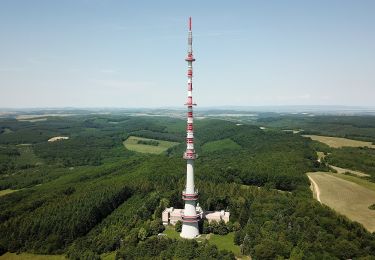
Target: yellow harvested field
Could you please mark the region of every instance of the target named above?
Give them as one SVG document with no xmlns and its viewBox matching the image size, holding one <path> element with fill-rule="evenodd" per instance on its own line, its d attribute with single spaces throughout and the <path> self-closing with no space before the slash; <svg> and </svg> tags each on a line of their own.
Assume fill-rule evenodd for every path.
<svg viewBox="0 0 375 260">
<path fill-rule="evenodd" d="M 311 172 L 307 174 L 309 179 L 313 181 L 314 189 L 314 197 L 318 197 L 322 203 L 337 211 L 337 212 L 346 216 L 352 220 L 361 223 L 365 228 L 371 232 L 375 232 L 375 211 L 368 209 L 369 206 L 375 203 L 375 191 L 361 186 L 356 183 L 337 177 L 329 173 L 323 172 Z"/>
<path fill-rule="evenodd" d="M 130 136 L 127 140 L 123 142 L 124 146 L 129 150 L 136 151 L 136 152 L 145 153 L 160 154 L 172 147 L 179 144 L 179 143 L 175 142 L 165 141 L 161 140 L 151 139 L 133 136 Z M 157 146 L 139 143 L 139 141 L 154 141 L 158 143 L 158 145 Z"/>
<path fill-rule="evenodd" d="M 302 136 L 310 138 L 313 140 L 321 142 L 326 144 L 331 147 L 335 148 L 348 147 L 364 147 L 375 148 L 375 145 L 370 142 L 361 141 L 344 138 L 326 136 L 310 135 L 304 135 Z"/>
<path fill-rule="evenodd" d="M 27 253 L 23 253 L 17 254 L 8 252 L 1 256 L 0 255 L 0 260 L 64 260 L 66 259 L 65 256 L 61 255 L 42 255 Z"/>
<path fill-rule="evenodd" d="M 371 175 L 361 172 L 352 170 L 339 167 L 331 165 L 330 166 L 331 168 L 335 170 L 339 173 L 343 174 L 347 172 L 358 176 L 361 177 L 367 177 Z"/>
<path fill-rule="evenodd" d="M 55 136 L 57 137 L 53 137 L 48 140 L 48 142 L 53 142 L 61 140 L 65 140 L 69 139 L 69 137 L 61 136 Z"/>
</svg>

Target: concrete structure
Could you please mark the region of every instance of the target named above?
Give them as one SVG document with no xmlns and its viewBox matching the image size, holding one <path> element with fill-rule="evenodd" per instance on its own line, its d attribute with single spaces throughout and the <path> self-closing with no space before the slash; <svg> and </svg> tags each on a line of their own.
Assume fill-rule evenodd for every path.
<svg viewBox="0 0 375 260">
<path fill-rule="evenodd" d="M 225 222 L 225 223 L 229 222 L 230 212 L 229 212 L 222 210 L 220 211 L 208 211 L 204 212 L 204 214 L 203 218 L 208 220 L 209 224 L 210 223 L 213 221 L 220 222 L 221 220 Z"/>
<path fill-rule="evenodd" d="M 199 216 L 196 211 L 196 202 L 198 199 L 198 192 L 195 188 L 194 181 L 194 161 L 196 158 L 196 154 L 194 148 L 193 111 L 193 107 L 194 105 L 192 97 L 192 83 L 193 71 L 192 64 L 195 60 L 192 49 L 192 29 L 191 16 L 189 19 L 188 44 L 188 50 L 186 60 L 188 64 L 187 77 L 188 77 L 187 86 L 188 89 L 186 105 L 188 109 L 187 116 L 187 125 L 186 150 L 183 156 L 183 158 L 187 160 L 187 167 L 186 188 L 182 193 L 182 197 L 185 202 L 185 206 L 182 218 L 183 223 L 182 227 L 182 231 L 180 235 L 183 238 L 192 239 L 199 235 L 199 231 L 198 226 Z"/>
<path fill-rule="evenodd" d="M 226 211 L 222 210 L 223 211 L 208 211 L 204 212 L 198 205 L 196 208 L 196 213 L 200 219 L 204 220 L 205 218 L 210 223 L 213 221 L 220 222 L 221 220 L 225 222 L 225 223 L 229 222 L 230 213 Z M 162 214 L 162 221 L 164 225 L 170 225 L 168 224 L 174 225 L 179 221 L 183 221 L 182 217 L 184 214 L 184 209 L 176 209 L 172 207 L 165 209 Z"/>
</svg>

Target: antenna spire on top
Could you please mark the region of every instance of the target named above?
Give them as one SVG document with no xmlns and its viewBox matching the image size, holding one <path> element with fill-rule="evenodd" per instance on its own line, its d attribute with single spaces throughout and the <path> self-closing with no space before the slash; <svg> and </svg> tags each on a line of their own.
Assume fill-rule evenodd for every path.
<svg viewBox="0 0 375 260">
<path fill-rule="evenodd" d="M 192 20 L 190 16 L 189 18 L 189 29 L 191 32 L 192 28 Z"/>
</svg>

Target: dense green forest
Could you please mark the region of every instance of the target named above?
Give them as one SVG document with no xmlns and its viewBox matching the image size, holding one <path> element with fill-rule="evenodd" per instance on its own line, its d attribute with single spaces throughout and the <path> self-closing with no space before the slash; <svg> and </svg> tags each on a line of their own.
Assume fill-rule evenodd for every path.
<svg viewBox="0 0 375 260">
<path fill-rule="evenodd" d="M 335 136 L 359 140 L 375 142 L 375 116 L 342 116 L 338 115 L 326 116 L 321 115 L 311 116 L 301 115 L 293 115 L 273 116 L 263 117 L 256 120 L 256 124 L 283 129 L 300 129 L 304 131 L 304 134 L 318 134 L 330 136 Z"/>
<path fill-rule="evenodd" d="M 0 197 L 0 253 L 25 251 L 46 254 L 63 254 L 72 259 L 99 259 L 101 254 L 116 251 L 117 259 L 235 259 L 234 253 L 219 249 L 209 241 L 201 243 L 158 236 L 165 229 L 161 222 L 161 213 L 166 206 L 182 207 L 181 193 L 185 179 L 185 162 L 182 158 L 184 143 L 185 121 L 173 118 L 114 115 L 79 115 L 66 117 L 49 117 L 44 121 L 29 122 L 8 118 L 0 119 L 0 190 L 10 189 L 18 191 Z M 238 124 L 223 120 L 204 119 L 195 121 L 197 151 L 199 156 L 196 162 L 196 184 L 200 194 L 199 203 L 206 210 L 228 209 L 231 213 L 230 224 L 223 227 L 228 232 L 235 232 L 233 243 L 241 246 L 241 251 L 255 259 L 371 259 L 375 254 L 375 235 L 368 232 L 359 224 L 351 221 L 313 200 L 306 172 L 328 169 L 326 165 L 318 163 L 316 151 L 332 151 L 325 146 L 300 135 L 279 130 L 280 126 L 264 131 L 257 125 Z M 355 136 L 359 139 L 368 140 L 375 138 L 373 120 L 366 120 L 353 117 L 340 117 L 337 124 L 330 118 L 321 117 L 320 128 L 311 126 L 311 132 L 324 134 L 334 132 L 338 135 Z M 142 154 L 126 150 L 122 143 L 130 135 L 155 139 L 182 142 L 160 155 Z M 373 170 L 372 152 L 358 155 L 367 169 Z M 351 150 L 342 149 L 343 153 L 336 152 L 326 159 L 344 161 Z M 70 139 L 51 142 L 47 140 L 56 136 L 66 136 Z M 213 228 L 202 226 L 202 231 L 220 233 Z M 269 119 L 258 124 L 276 124 L 277 120 Z M 334 130 L 339 124 L 344 124 L 342 132 Z M 306 129 L 308 124 L 315 125 L 310 119 L 304 119 Z"/>
<path fill-rule="evenodd" d="M 327 162 L 331 164 L 346 168 L 352 169 L 364 172 L 370 175 L 375 183 L 375 149 L 364 147 L 365 148 L 360 147 L 356 148 L 350 147 L 344 147 L 336 150 L 327 157 Z"/>
</svg>

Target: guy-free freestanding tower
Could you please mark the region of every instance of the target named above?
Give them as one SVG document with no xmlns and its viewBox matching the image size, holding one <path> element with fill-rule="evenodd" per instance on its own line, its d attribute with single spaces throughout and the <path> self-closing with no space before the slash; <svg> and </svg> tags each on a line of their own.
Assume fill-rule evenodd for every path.
<svg viewBox="0 0 375 260">
<path fill-rule="evenodd" d="M 187 100 L 186 105 L 188 109 L 187 116 L 187 125 L 186 150 L 183 157 L 187 162 L 186 188 L 182 193 L 182 197 L 185 203 L 184 212 L 182 219 L 183 220 L 182 231 L 180 235 L 183 238 L 192 239 L 199 235 L 199 231 L 198 226 L 199 216 L 196 211 L 196 202 L 198 198 L 198 193 L 195 188 L 194 181 L 194 161 L 196 158 L 194 147 L 193 112 L 193 107 L 194 105 L 192 97 L 192 83 L 193 71 L 192 64 L 195 60 L 193 56 L 192 45 L 192 29 L 191 16 L 189 19 L 188 44 L 188 50 L 186 59 L 185 59 L 188 63 L 188 69 L 187 74 L 188 80 L 187 84 L 188 90 L 188 96 Z"/>
</svg>

